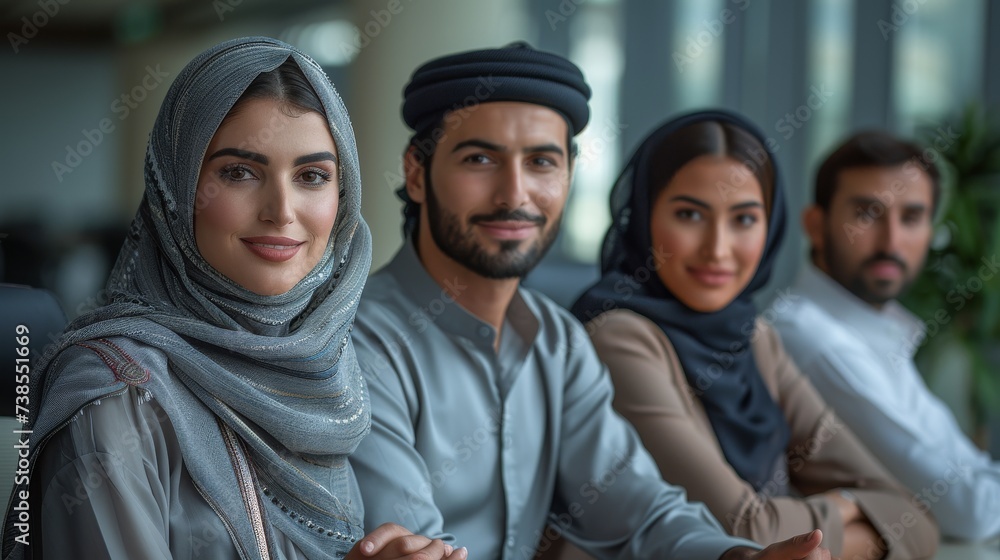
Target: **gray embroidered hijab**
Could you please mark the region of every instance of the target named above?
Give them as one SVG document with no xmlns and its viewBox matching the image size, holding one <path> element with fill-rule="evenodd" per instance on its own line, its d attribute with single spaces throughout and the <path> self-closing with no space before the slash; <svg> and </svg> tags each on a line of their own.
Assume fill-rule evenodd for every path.
<svg viewBox="0 0 1000 560">
<path fill-rule="evenodd" d="M 230 528 L 243 557 L 262 557 L 279 530 L 310 558 L 341 558 L 363 534 L 360 495 L 346 459 L 370 427 L 370 409 L 349 333 L 370 264 L 370 233 L 360 214 L 361 183 L 354 135 L 345 107 L 320 66 L 295 48 L 274 39 L 255 37 L 227 41 L 199 55 L 182 70 L 168 91 L 150 137 L 145 166 L 145 194 L 109 281 L 108 304 L 76 320 L 34 369 L 31 395 L 32 463 L 45 440 L 86 404 L 136 385 L 165 410 L 180 442 L 185 466 L 199 488 Z M 193 230 L 197 181 L 204 153 L 216 130 L 247 86 L 261 73 L 273 70 L 290 58 L 300 68 L 322 102 L 338 153 L 340 196 L 338 215 L 326 252 L 314 269 L 287 293 L 271 297 L 254 294 L 215 271 L 198 253 Z M 110 373 L 66 366 L 75 352 L 89 352 L 78 343 L 112 338 L 139 364 Z M 266 543 L 255 528 L 236 480 L 225 433 L 237 434 L 239 447 L 251 462 L 265 521 Z M 19 557 L 26 552 L 14 540 L 12 501 L 4 528 L 3 557 Z"/>
</svg>

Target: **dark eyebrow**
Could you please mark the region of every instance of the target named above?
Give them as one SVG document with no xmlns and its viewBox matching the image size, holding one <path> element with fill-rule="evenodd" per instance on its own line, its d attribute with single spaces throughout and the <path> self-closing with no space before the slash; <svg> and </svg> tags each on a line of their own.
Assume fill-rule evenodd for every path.
<svg viewBox="0 0 1000 560">
<path fill-rule="evenodd" d="M 904 205 L 904 210 L 915 211 L 919 211 L 923 212 L 927 211 L 928 207 L 923 203 L 909 203 Z"/>
<path fill-rule="evenodd" d="M 452 153 L 454 153 L 466 147 L 476 147 L 492 151 L 504 152 L 508 149 L 504 146 L 491 143 L 484 140 L 476 139 L 471 139 L 460 142 L 453 148 Z"/>
<path fill-rule="evenodd" d="M 564 155 L 564 150 L 559 145 L 553 144 L 544 144 L 542 145 L 526 147 L 523 151 L 526 153 L 539 152 L 548 152 L 557 154 L 561 156 Z"/>
<path fill-rule="evenodd" d="M 711 209 L 711 206 L 705 202 L 695 198 L 685 195 L 679 195 L 670 199 L 670 201 L 679 201 L 686 202 L 702 207 L 706 209 Z"/>
<path fill-rule="evenodd" d="M 269 159 L 262 154 L 239 149 L 237 148 L 223 148 L 210 155 L 208 159 L 211 160 L 220 157 L 229 155 L 257 162 L 267 166 Z"/>
<path fill-rule="evenodd" d="M 321 161 L 331 161 L 335 164 L 337 164 L 337 158 L 333 153 L 326 151 L 302 156 L 295 159 L 293 163 L 294 166 Z"/>
<path fill-rule="evenodd" d="M 739 203 L 732 206 L 730 208 L 731 211 L 735 211 L 744 209 L 749 208 L 755 208 L 753 207 L 763 208 L 763 204 L 758 201 L 746 201 L 748 202 Z"/>
<path fill-rule="evenodd" d="M 877 199 L 872 197 L 860 196 L 855 196 L 848 200 L 851 203 L 857 205 L 868 205 L 878 203 L 882 203 Z"/>
</svg>

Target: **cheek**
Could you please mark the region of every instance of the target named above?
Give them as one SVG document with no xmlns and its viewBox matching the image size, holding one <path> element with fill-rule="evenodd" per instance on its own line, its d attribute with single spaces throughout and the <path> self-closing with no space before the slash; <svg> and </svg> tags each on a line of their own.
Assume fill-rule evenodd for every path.
<svg viewBox="0 0 1000 560">
<path fill-rule="evenodd" d="M 244 222 L 246 212 L 245 203 L 228 190 L 223 188 L 219 184 L 210 182 L 199 185 L 196 197 L 194 224 L 196 237 L 200 243 L 204 236 L 210 233 L 214 235 L 235 230 L 240 223 Z"/>
<path fill-rule="evenodd" d="M 698 251 L 700 233 L 694 227 L 682 227 L 675 222 L 667 221 L 653 228 L 651 232 L 653 247 L 661 251 L 672 255 L 672 260 L 682 259 Z"/>
<path fill-rule="evenodd" d="M 318 239 L 327 240 L 332 234 L 336 221 L 339 205 L 339 197 L 336 189 L 330 189 L 329 194 L 325 196 L 307 198 L 303 203 L 301 215 L 311 233 Z"/>
<path fill-rule="evenodd" d="M 221 222 L 225 220 L 226 214 L 219 199 L 221 192 L 221 186 L 214 182 L 201 180 L 197 188 L 194 213 L 194 234 L 199 251 L 204 255 L 209 248 L 205 244 L 210 244 L 222 227 Z"/>
<path fill-rule="evenodd" d="M 929 225 L 923 227 L 917 228 L 905 237 L 904 243 L 905 251 L 913 262 L 918 262 L 925 258 L 928 249 L 933 236 L 933 227 Z"/>
<path fill-rule="evenodd" d="M 686 262 L 691 258 L 696 256 L 698 248 L 698 235 L 690 228 L 678 227 L 677 223 L 664 223 L 651 231 L 652 236 L 653 254 L 660 256 L 664 259 L 657 270 L 657 274 L 663 284 L 673 293 L 677 294 L 685 291 L 677 282 L 683 282 L 685 277 L 684 267 Z"/>
<path fill-rule="evenodd" d="M 766 245 L 766 239 L 767 233 L 766 228 L 762 227 L 736 235 L 733 247 L 733 254 L 737 263 L 738 269 L 737 275 L 738 279 L 735 289 L 737 293 L 742 291 L 751 281 L 759 267 Z"/>
<path fill-rule="evenodd" d="M 568 178 L 565 173 L 553 173 L 551 177 L 547 176 L 540 179 L 536 190 L 535 203 L 542 211 L 550 215 L 557 214 L 563 210 L 569 191 L 566 181 Z"/>
</svg>

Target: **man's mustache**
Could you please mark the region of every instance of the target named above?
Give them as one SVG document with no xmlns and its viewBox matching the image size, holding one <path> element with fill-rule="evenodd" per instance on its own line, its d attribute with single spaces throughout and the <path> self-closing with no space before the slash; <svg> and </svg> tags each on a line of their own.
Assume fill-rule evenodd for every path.
<svg viewBox="0 0 1000 560">
<path fill-rule="evenodd" d="M 904 272 L 908 269 L 907 265 L 899 256 L 891 254 L 880 252 L 867 259 L 863 264 L 865 266 L 881 262 L 891 262 L 899 266 Z"/>
<path fill-rule="evenodd" d="M 476 215 L 470 218 L 470 223 L 505 221 L 530 222 L 541 226 L 545 224 L 547 220 L 543 215 L 534 215 L 520 209 L 514 210 L 505 210 L 501 209 L 489 214 L 482 214 Z"/>
</svg>

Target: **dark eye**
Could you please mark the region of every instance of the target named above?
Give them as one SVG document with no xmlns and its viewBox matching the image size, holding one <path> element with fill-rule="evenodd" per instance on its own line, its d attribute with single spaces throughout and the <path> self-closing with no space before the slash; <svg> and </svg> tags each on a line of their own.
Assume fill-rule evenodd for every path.
<svg viewBox="0 0 1000 560">
<path fill-rule="evenodd" d="M 698 210 L 690 209 L 681 209 L 676 211 L 675 215 L 682 221 L 698 221 L 702 219 L 702 214 Z"/>
<path fill-rule="evenodd" d="M 299 177 L 305 183 L 312 186 L 318 186 L 323 185 L 329 182 L 331 177 L 331 174 L 325 170 L 313 168 L 309 168 L 302 172 Z"/>
<path fill-rule="evenodd" d="M 743 227 L 748 228 L 752 226 L 758 222 L 758 217 L 752 214 L 739 214 L 735 219 L 738 224 Z"/>
<path fill-rule="evenodd" d="M 531 164 L 535 166 L 542 167 L 554 167 L 558 164 L 551 158 L 542 156 L 538 156 L 531 159 Z"/>
<path fill-rule="evenodd" d="M 486 164 L 491 162 L 490 158 L 484 154 L 473 154 L 466 157 L 463 161 L 476 164 Z"/>
<path fill-rule="evenodd" d="M 240 164 L 232 164 L 223 167 L 219 172 L 220 178 L 233 182 L 239 182 L 254 178 L 252 171 L 247 166 Z"/>
<path fill-rule="evenodd" d="M 923 220 L 924 215 L 923 211 L 912 211 L 904 212 L 902 219 L 903 223 L 909 225 L 919 225 Z"/>
</svg>

